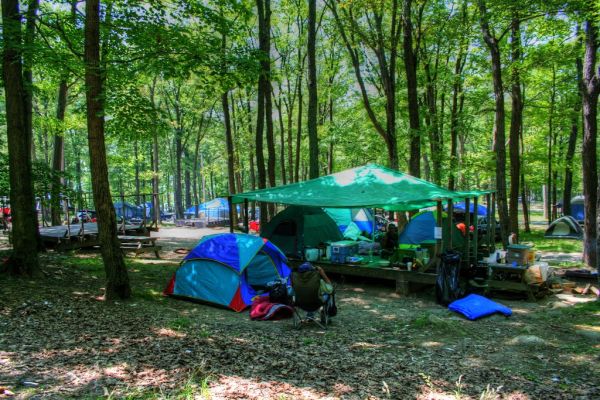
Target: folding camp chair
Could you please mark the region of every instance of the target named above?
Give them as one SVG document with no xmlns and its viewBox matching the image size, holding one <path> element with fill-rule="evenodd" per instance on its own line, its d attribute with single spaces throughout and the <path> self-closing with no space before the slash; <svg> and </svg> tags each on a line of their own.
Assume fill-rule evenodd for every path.
<svg viewBox="0 0 600 400">
<path fill-rule="evenodd" d="M 298 272 L 292 272 L 292 287 L 294 292 L 293 301 L 294 313 L 293 322 L 295 328 L 300 328 L 302 324 L 313 322 L 322 328 L 327 330 L 327 326 L 330 322 L 328 313 L 326 309 L 326 305 L 320 293 L 320 282 L 321 278 L 319 272 L 315 271 Z"/>
</svg>

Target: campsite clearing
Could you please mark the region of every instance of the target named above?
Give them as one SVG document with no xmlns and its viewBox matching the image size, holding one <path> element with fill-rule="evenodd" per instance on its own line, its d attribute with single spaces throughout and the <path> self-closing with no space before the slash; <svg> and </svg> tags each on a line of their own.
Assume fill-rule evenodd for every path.
<svg viewBox="0 0 600 400">
<path fill-rule="evenodd" d="M 436 305 L 430 290 L 415 298 L 395 295 L 391 286 L 348 280 L 338 287 L 339 314 L 328 332 L 312 328 L 295 331 L 290 320 L 274 322 L 251 322 L 247 314 L 164 297 L 161 293 L 181 258 L 128 260 L 135 300 L 109 307 L 97 298 L 103 291 L 103 267 L 96 253 L 81 251 L 73 255 L 52 253 L 42 256 L 47 278 L 39 281 L 9 280 L 1 286 L 0 325 L 0 385 L 16 393 L 18 399 L 40 394 L 43 398 L 122 398 L 174 398 L 190 392 L 215 399 L 250 398 L 479 398 L 484 393 L 490 398 L 596 398 L 600 397 L 598 357 L 600 353 L 599 303 L 575 303 L 574 297 L 551 297 L 539 303 L 499 300 L 513 309 L 513 317 L 494 316 L 472 323 Z M 34 381 L 37 386 L 23 384 Z"/>
</svg>

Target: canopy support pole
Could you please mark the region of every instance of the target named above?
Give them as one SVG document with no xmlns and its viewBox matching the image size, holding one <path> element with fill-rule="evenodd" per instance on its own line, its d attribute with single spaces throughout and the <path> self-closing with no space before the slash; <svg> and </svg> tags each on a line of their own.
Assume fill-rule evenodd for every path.
<svg viewBox="0 0 600 400">
<path fill-rule="evenodd" d="M 244 199 L 244 228 L 246 233 L 249 233 L 249 224 L 248 205 L 248 199 Z M 230 208 L 231 210 L 231 205 Z"/>
<path fill-rule="evenodd" d="M 491 216 L 489 220 L 488 221 L 488 228 L 490 240 L 490 251 L 495 251 L 495 243 L 496 227 L 495 218 L 496 210 L 495 212 L 496 200 L 496 196 L 494 192 L 491 196 Z"/>
<path fill-rule="evenodd" d="M 473 227 L 474 225 L 473 236 L 473 248 L 474 262 L 476 266 L 478 262 L 478 206 L 478 198 L 476 195 L 473 200 L 474 216 Z"/>
<path fill-rule="evenodd" d="M 232 233 L 234 232 L 233 219 L 233 211 L 232 196 L 228 196 L 227 199 L 229 207 L 229 217 L 230 233 Z"/>
<path fill-rule="evenodd" d="M 463 264 L 468 268 L 470 264 L 470 227 L 471 223 L 470 218 L 471 213 L 470 212 L 470 199 L 468 196 L 465 200 L 465 222 L 464 220 L 465 228 L 465 249 L 464 260 Z"/>
<path fill-rule="evenodd" d="M 448 250 L 452 250 L 453 248 L 453 242 L 452 237 L 454 220 L 453 222 L 453 200 L 448 198 L 447 203 L 447 215 L 448 237 Z"/>
<path fill-rule="evenodd" d="M 442 201 L 438 199 L 436 207 L 437 213 L 437 219 L 436 223 L 437 227 L 441 229 L 443 232 L 443 210 Z M 435 256 L 439 256 L 440 255 L 445 251 L 444 246 L 444 242 L 443 237 L 439 238 L 436 237 L 436 252 Z"/>
<path fill-rule="evenodd" d="M 372 216 L 372 244 L 370 247 L 370 260 L 372 263 L 373 259 L 373 249 L 375 241 L 375 232 L 376 226 L 375 219 L 376 221 L 375 214 L 375 208 L 373 208 L 372 211 L 373 215 Z"/>
</svg>

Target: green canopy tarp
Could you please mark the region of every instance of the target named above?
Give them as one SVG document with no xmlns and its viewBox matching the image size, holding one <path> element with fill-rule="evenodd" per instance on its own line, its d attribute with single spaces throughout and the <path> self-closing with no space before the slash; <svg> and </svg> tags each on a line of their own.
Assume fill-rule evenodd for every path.
<svg viewBox="0 0 600 400">
<path fill-rule="evenodd" d="M 405 211 L 428 207 L 434 205 L 436 200 L 452 199 L 460 197 L 457 193 L 427 181 L 375 164 L 367 165 L 350 169 L 337 173 L 306 181 L 282 186 L 264 189 L 233 195 L 232 199 L 233 203 L 242 203 L 244 200 L 295 205 L 353 208 L 357 207 L 380 208 L 392 211 Z"/>
</svg>

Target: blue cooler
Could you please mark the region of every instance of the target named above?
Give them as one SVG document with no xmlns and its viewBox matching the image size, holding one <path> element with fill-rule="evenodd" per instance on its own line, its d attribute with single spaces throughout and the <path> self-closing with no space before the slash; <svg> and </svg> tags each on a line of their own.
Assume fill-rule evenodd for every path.
<svg viewBox="0 0 600 400">
<path fill-rule="evenodd" d="M 351 257 L 358 254 L 358 243 L 354 241 L 346 240 L 331 243 L 331 263 L 345 263 L 347 257 Z"/>
</svg>

